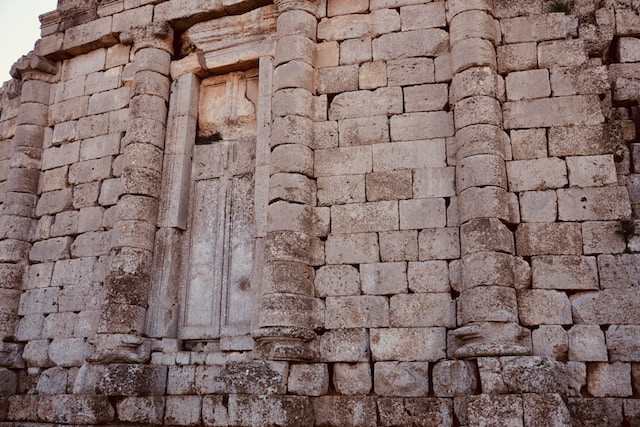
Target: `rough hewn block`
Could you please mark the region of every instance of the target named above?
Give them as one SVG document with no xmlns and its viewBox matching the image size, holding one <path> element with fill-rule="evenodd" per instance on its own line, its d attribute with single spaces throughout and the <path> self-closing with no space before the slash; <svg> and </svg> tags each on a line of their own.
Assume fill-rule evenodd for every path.
<svg viewBox="0 0 640 427">
<path fill-rule="evenodd" d="M 549 98 L 508 102 L 504 104 L 504 129 L 509 129 L 579 125 L 596 125 L 604 122 L 604 117 L 602 113 L 598 97 L 589 95 L 578 95 L 574 96 Z M 549 111 L 554 111 L 554 114 L 549 114 Z"/>
<path fill-rule="evenodd" d="M 381 296 L 347 296 L 345 297 L 327 297 L 326 302 L 326 327 L 330 329 L 351 328 L 362 328 L 383 327 L 389 325 L 389 313 L 388 302 L 386 298 Z"/>
<path fill-rule="evenodd" d="M 445 357 L 446 339 L 445 328 L 390 328 L 386 329 L 371 329 L 371 350 L 374 361 L 436 361 Z M 423 344 L 419 346 L 414 345 L 417 341 Z"/>
</svg>

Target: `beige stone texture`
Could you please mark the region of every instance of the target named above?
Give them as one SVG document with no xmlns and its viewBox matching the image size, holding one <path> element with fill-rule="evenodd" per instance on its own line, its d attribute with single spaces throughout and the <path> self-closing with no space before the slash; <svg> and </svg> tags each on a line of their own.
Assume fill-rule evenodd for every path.
<svg viewBox="0 0 640 427">
<path fill-rule="evenodd" d="M 406 362 L 417 361 L 435 361 L 445 357 L 445 349 L 446 345 L 445 328 L 439 328 L 397 328 L 375 329 L 371 329 L 371 348 L 372 356 L 375 361 L 402 361 Z M 412 345 L 416 342 L 424 343 L 424 345 L 418 346 Z"/>
<path fill-rule="evenodd" d="M 340 119 L 371 116 L 386 114 L 397 114 L 402 112 L 402 89 L 399 87 L 381 88 L 372 92 L 365 90 L 343 93 L 336 96 L 331 103 L 329 111 L 329 119 L 333 120 Z"/>
<path fill-rule="evenodd" d="M 418 260 L 418 234 L 416 230 L 406 230 L 404 231 L 399 231 L 383 232 L 379 233 L 380 256 L 380 260 L 384 262 L 407 261 Z"/>
<path fill-rule="evenodd" d="M 444 197 L 452 197 L 456 195 L 455 186 L 455 168 L 451 167 L 432 167 L 430 168 L 416 169 L 413 174 L 413 193 L 415 198 Z"/>
<path fill-rule="evenodd" d="M 421 262 L 409 262 L 407 269 L 408 285 L 410 290 L 416 293 L 420 293 L 424 292 L 431 293 L 445 293 L 450 291 L 449 276 L 449 267 L 446 261 L 425 261 Z"/>
<path fill-rule="evenodd" d="M 419 247 L 419 259 L 422 261 L 431 260 L 454 259 L 460 257 L 460 241 L 459 230 L 456 228 L 435 228 L 433 229 L 427 229 L 420 231 L 418 243 Z"/>
<path fill-rule="evenodd" d="M 568 352 L 569 344 L 567 331 L 561 325 L 540 325 L 540 327 L 532 332 L 533 353 L 534 355 L 551 357 L 557 360 L 566 360 L 568 356 Z"/>
<path fill-rule="evenodd" d="M 370 62 L 372 58 L 372 41 L 371 37 L 361 37 L 363 38 L 348 39 L 341 42 L 339 48 L 339 61 L 341 65 L 361 64 Z"/>
<path fill-rule="evenodd" d="M 373 62 L 368 62 L 361 65 L 359 72 L 359 89 L 376 89 L 387 85 L 387 71 L 386 62 L 382 61 L 377 61 Z"/>
<path fill-rule="evenodd" d="M 378 201 L 396 199 L 410 199 L 412 196 L 412 174 L 410 170 L 400 170 L 402 171 L 375 172 L 367 174 L 365 178 L 367 197 L 367 201 Z"/>
<path fill-rule="evenodd" d="M 424 396 L 429 393 L 429 364 L 424 362 L 377 362 L 374 367 L 374 391 L 378 394 L 386 396 L 396 396 L 415 397 Z"/>
<path fill-rule="evenodd" d="M 393 327 L 428 327 L 435 326 L 456 327 L 456 305 L 448 293 L 434 293 L 425 293 L 401 295 L 394 295 L 390 300 L 390 325 Z"/>
<path fill-rule="evenodd" d="M 373 41 L 373 60 L 391 60 L 401 58 L 421 56 L 428 56 L 433 57 L 437 56 L 446 50 L 449 46 L 449 35 L 445 30 L 429 28 L 394 33 L 384 34 Z"/>
<path fill-rule="evenodd" d="M 374 10 L 369 14 L 358 14 L 342 15 L 333 17 L 320 21 L 318 25 L 318 38 L 321 40 L 341 40 L 359 38 L 365 36 L 375 36 L 399 30 L 401 25 L 400 16 L 398 12 L 390 9 Z"/>
<path fill-rule="evenodd" d="M 390 201 L 382 201 L 380 202 L 371 202 L 360 204 L 338 205 L 331 207 L 332 229 L 332 233 L 361 233 L 365 232 L 397 230 L 399 225 L 398 215 L 398 206 L 396 202 Z"/>
<path fill-rule="evenodd" d="M 402 262 L 383 262 L 385 263 L 365 264 L 360 264 L 360 281 L 363 294 L 374 295 L 387 295 L 403 293 L 407 293 L 407 282 L 406 263 Z"/>
<path fill-rule="evenodd" d="M 525 325 L 539 325 L 543 324 L 556 325 L 564 325 L 572 323 L 571 310 L 571 306 L 567 295 L 563 292 L 548 290 L 531 289 L 522 291 L 518 296 L 518 309 L 521 322 Z"/>
<path fill-rule="evenodd" d="M 326 302 L 326 328 L 331 329 L 358 328 L 366 328 L 387 327 L 389 324 L 389 311 L 387 298 L 380 296 L 372 296 L 364 295 L 362 296 L 327 297 Z"/>
<path fill-rule="evenodd" d="M 387 80 L 388 86 L 404 86 L 428 83 L 433 83 L 435 70 L 433 60 L 429 58 L 401 58 L 387 61 Z"/>
<path fill-rule="evenodd" d="M 551 86 L 549 78 L 549 71 L 546 69 L 538 69 L 540 70 L 519 71 L 509 73 L 505 79 L 507 100 L 514 101 L 528 99 L 543 98 L 551 95 Z"/>
<path fill-rule="evenodd" d="M 563 67 L 553 68 L 551 72 L 551 85 L 553 96 L 563 96 L 579 94 L 607 94 L 611 89 L 610 78 L 606 67 L 602 66 L 589 68 L 582 67 Z"/>
<path fill-rule="evenodd" d="M 288 391 L 294 394 L 310 396 L 319 396 L 327 393 L 329 382 L 329 372 L 326 364 L 302 364 L 295 365 L 290 368 L 288 380 Z"/>
<path fill-rule="evenodd" d="M 576 17 L 565 15 L 561 13 L 552 13 L 533 16 L 519 17 L 503 19 L 500 21 L 504 42 L 507 44 L 527 42 L 533 41 L 537 42 L 556 39 L 564 39 L 570 36 L 576 36 L 578 28 L 578 21 Z"/>
<path fill-rule="evenodd" d="M 442 167 L 446 166 L 446 141 L 443 139 L 431 139 L 427 140 L 407 141 L 400 141 L 389 143 L 376 144 L 372 146 L 373 162 L 373 170 L 377 172 L 380 171 L 388 171 L 406 169 L 419 169 L 433 167 Z"/>
<path fill-rule="evenodd" d="M 337 176 L 318 177 L 317 181 L 317 190 L 318 204 L 323 205 L 334 205 L 349 203 L 365 202 L 365 175 L 341 175 Z"/>
<path fill-rule="evenodd" d="M 327 331 L 320 339 L 320 360 L 327 362 L 367 362 L 370 356 L 369 341 L 369 334 L 367 329 L 352 328 L 350 329 L 336 329 Z"/>
<path fill-rule="evenodd" d="M 521 71 L 534 69 L 537 65 L 537 44 L 534 42 L 526 42 L 521 43 L 502 45 L 497 47 L 497 66 L 498 72 L 502 74 L 514 71 Z"/>
<path fill-rule="evenodd" d="M 637 312 L 638 297 L 636 293 L 631 293 L 627 292 L 623 289 L 604 289 L 599 292 L 581 292 L 570 296 L 573 311 L 574 323 L 587 324 L 617 324 L 621 325 L 636 324 L 640 316 Z M 610 307 L 617 307 L 611 311 Z"/>
<path fill-rule="evenodd" d="M 510 190 L 516 192 L 536 190 L 543 190 L 561 188 L 568 184 L 566 162 L 558 158 L 552 157 L 538 159 L 507 162 L 507 172 Z"/>
<path fill-rule="evenodd" d="M 555 191 L 528 191 L 520 193 L 519 197 L 520 213 L 522 222 L 554 222 L 557 218 L 557 200 Z"/>
<path fill-rule="evenodd" d="M 601 110 L 600 103 L 597 97 L 583 95 L 508 102 L 504 104 L 504 129 L 513 129 L 537 127 L 552 127 L 578 125 L 596 125 L 604 122 L 604 118 Z M 553 115 L 548 114 L 549 111 L 555 111 Z"/>
<path fill-rule="evenodd" d="M 374 425 L 377 419 L 376 412 L 376 404 L 373 396 L 324 396 L 313 401 L 313 412 L 315 415 L 315 423 L 319 425 L 341 425 L 345 426 L 352 425 Z"/>
<path fill-rule="evenodd" d="M 385 116 L 372 116 L 367 117 L 339 120 L 339 146 L 366 145 L 385 142 L 389 142 L 389 131 L 388 118 Z"/>
<path fill-rule="evenodd" d="M 595 397 L 627 397 L 632 395 L 631 380 L 631 365 L 626 363 L 617 362 L 613 363 L 602 363 L 594 364 L 593 368 L 588 371 L 588 391 Z"/>
<path fill-rule="evenodd" d="M 558 189 L 558 213 L 560 221 L 578 221 L 601 220 L 623 220 L 629 218 L 631 214 L 629 196 L 626 188 L 618 186 L 581 188 Z"/>
<path fill-rule="evenodd" d="M 602 288 L 625 288 L 634 287 L 640 285 L 640 275 L 638 270 L 640 265 L 638 263 L 640 256 L 637 254 L 622 254 L 618 255 L 602 255 L 598 257 L 599 274 Z"/>
<path fill-rule="evenodd" d="M 337 392 L 342 395 L 366 395 L 371 391 L 372 385 L 372 379 L 371 366 L 367 363 L 358 363 L 354 364 L 340 363 L 336 363 L 333 367 L 333 383 Z"/>
<path fill-rule="evenodd" d="M 606 131 L 602 125 L 589 125 L 585 126 L 571 126 L 551 127 L 548 132 L 548 147 L 550 156 L 569 156 L 609 154 L 611 150 L 606 135 Z"/>
</svg>

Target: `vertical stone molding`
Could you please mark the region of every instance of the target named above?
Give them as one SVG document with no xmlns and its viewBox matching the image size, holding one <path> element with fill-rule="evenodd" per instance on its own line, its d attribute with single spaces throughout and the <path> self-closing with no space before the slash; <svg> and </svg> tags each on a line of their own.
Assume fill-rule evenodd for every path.
<svg viewBox="0 0 640 427">
<path fill-rule="evenodd" d="M 29 54 L 17 61 L 10 71 L 14 78 L 20 80 L 22 85 L 19 110 L 16 120 L 16 128 L 5 187 L 6 194 L 0 215 L 0 267 L 3 273 L 0 279 L 0 290 L 3 296 L 0 300 L 0 340 L 15 336 L 18 319 L 18 307 L 22 289 L 23 278 L 27 266 L 36 223 L 35 212 L 37 201 L 41 159 L 46 128 L 48 124 L 48 113 L 51 85 L 57 77 L 57 68 L 55 64 L 40 56 Z"/>
<path fill-rule="evenodd" d="M 123 193 L 118 201 L 110 248 L 111 263 L 106 282 L 106 298 L 98 328 L 97 350 L 90 360 L 99 363 L 128 362 L 142 362 L 149 359 L 150 344 L 142 338 L 145 328 L 145 320 L 149 297 L 152 256 L 157 223 L 168 102 L 170 89 L 169 77 L 173 42 L 173 31 L 167 23 L 157 23 L 144 27 L 135 27 L 120 36 L 122 43 L 133 45 L 134 61 L 134 72 L 131 82 L 131 95 L 127 131 L 122 143 L 121 153 L 123 158 Z"/>
<path fill-rule="evenodd" d="M 271 137 L 269 204 L 267 216 L 263 280 L 260 307 L 259 329 L 254 333 L 258 350 L 267 358 L 279 360 L 313 360 L 316 356 L 314 328 L 322 323 L 322 308 L 313 292 L 313 266 L 323 263 L 324 251 L 320 236 L 328 231 L 317 226 L 319 212 L 315 204 L 315 182 L 313 178 L 313 117 L 315 94 L 315 73 L 313 61 L 317 20 L 315 13 L 317 7 L 314 1 L 275 1 L 278 11 L 276 53 L 274 61 Z M 295 46 L 312 46 L 310 50 L 298 55 Z"/>
<path fill-rule="evenodd" d="M 457 146 L 456 188 L 459 202 L 462 268 L 462 287 L 459 302 L 459 316 L 462 326 L 452 333 L 457 342 L 456 357 L 462 358 L 486 356 L 521 355 L 530 353 L 530 332 L 518 325 L 518 311 L 516 293 L 516 262 L 513 236 L 506 224 L 513 222 L 507 183 L 505 159 L 508 137 L 502 129 L 502 114 L 501 103 L 504 99 L 504 82 L 496 70 L 496 48 L 501 36 L 498 22 L 492 15 L 492 3 L 488 1 L 458 1 L 449 1 L 448 19 L 450 23 L 453 76 L 450 95 L 454 110 Z"/>
</svg>

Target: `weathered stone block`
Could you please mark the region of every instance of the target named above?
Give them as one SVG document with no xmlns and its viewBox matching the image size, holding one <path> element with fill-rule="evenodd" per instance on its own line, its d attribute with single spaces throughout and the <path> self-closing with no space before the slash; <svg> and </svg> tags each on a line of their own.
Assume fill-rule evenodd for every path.
<svg viewBox="0 0 640 427">
<path fill-rule="evenodd" d="M 470 396 L 468 402 L 467 413 L 469 421 L 469 425 L 507 425 L 515 427 L 523 427 L 523 416 L 522 397 L 515 395 L 494 395 L 482 394 L 475 396 Z"/>
<path fill-rule="evenodd" d="M 478 375 L 476 367 L 473 363 L 466 361 L 443 361 L 436 364 L 433 369 L 432 377 L 434 394 L 439 397 L 444 397 L 465 396 L 472 393 L 476 390 L 478 383 Z"/>
<path fill-rule="evenodd" d="M 429 364 L 425 362 L 376 362 L 374 369 L 374 389 L 376 394 L 384 396 L 392 396 L 419 397 L 428 395 L 429 391 Z"/>
<path fill-rule="evenodd" d="M 315 151 L 314 172 L 316 177 L 321 177 L 335 175 L 343 175 L 364 174 L 372 171 L 371 146 L 354 146 L 347 147 L 324 149 Z"/>
<path fill-rule="evenodd" d="M 64 188 L 64 189 L 47 192 L 41 195 L 36 207 L 36 216 L 49 215 L 71 209 L 73 194 L 71 188 Z"/>
<path fill-rule="evenodd" d="M 376 89 L 387 85 L 387 71 L 386 62 L 382 61 L 377 61 L 375 62 L 367 62 L 361 65 L 359 72 L 359 89 Z"/>
<path fill-rule="evenodd" d="M 504 129 L 511 129 L 541 127 L 549 127 L 579 125 L 596 125 L 604 122 L 604 117 L 602 113 L 599 98 L 595 95 L 575 95 L 577 96 L 558 97 L 508 102 L 504 104 Z M 556 114 L 547 114 L 553 110 Z"/>
<path fill-rule="evenodd" d="M 418 398 L 393 398 L 379 397 L 378 401 L 379 425 L 386 426 L 406 425 L 441 426 L 453 426 L 453 405 L 450 399 Z"/>
<path fill-rule="evenodd" d="M 340 40 L 357 38 L 365 36 L 372 36 L 400 30 L 400 17 L 398 12 L 388 9 L 374 11 L 369 14 L 358 14 L 337 16 L 321 21 L 318 25 L 318 38 L 322 40 Z"/>
<path fill-rule="evenodd" d="M 402 113 L 403 107 L 403 101 L 402 88 L 398 87 L 392 87 L 388 88 L 380 88 L 373 91 L 363 90 L 338 94 L 331 103 L 329 110 L 329 120 L 338 120 L 342 119 Z"/>
<path fill-rule="evenodd" d="M 432 140 L 409 141 L 376 144 L 372 146 L 373 152 L 373 171 L 386 171 L 404 169 L 417 169 L 433 167 L 442 167 L 446 166 L 446 143 L 445 139 L 430 139 Z"/>
<path fill-rule="evenodd" d="M 399 171 L 379 172 L 370 173 L 365 176 L 366 192 L 368 201 L 375 201 L 401 199 L 408 199 L 412 197 L 412 174 L 410 170 L 403 170 Z"/>
<path fill-rule="evenodd" d="M 502 74 L 513 71 L 528 70 L 533 69 L 537 67 L 537 44 L 534 42 L 524 42 L 522 43 L 518 43 L 499 46 L 497 48 L 497 60 L 498 72 Z"/>
<path fill-rule="evenodd" d="M 517 253 L 522 256 L 541 255 L 545 255 L 549 254 L 554 255 L 564 254 L 571 255 L 578 255 L 582 253 L 581 226 L 577 223 L 521 223 L 516 231 L 516 239 Z"/>
<path fill-rule="evenodd" d="M 382 201 L 357 204 L 331 206 L 331 215 L 332 233 L 361 233 L 377 231 L 384 231 L 397 230 L 399 222 L 398 215 L 398 207 L 397 202 L 391 201 Z"/>
<path fill-rule="evenodd" d="M 387 298 L 382 296 L 348 296 L 344 297 L 327 297 L 326 302 L 326 327 L 330 329 L 353 328 L 362 328 L 383 327 L 389 325 L 389 308 Z"/>
<path fill-rule="evenodd" d="M 385 34 L 373 41 L 373 60 L 389 60 L 406 57 L 423 56 L 437 56 L 449 47 L 449 35 L 445 30 L 428 28 L 430 29 L 423 29 L 407 31 L 396 33 Z"/>
<path fill-rule="evenodd" d="M 339 394 L 348 395 L 362 395 L 367 394 L 371 391 L 372 383 L 371 366 L 367 363 L 358 363 L 354 364 L 340 363 L 334 364 L 333 373 L 333 383 L 336 390 Z"/>
<path fill-rule="evenodd" d="M 518 297 L 518 307 L 520 319 L 523 325 L 528 325 L 555 324 L 564 325 L 572 323 L 571 310 L 571 306 L 566 293 L 557 291 L 533 289 L 534 290 L 523 290 Z"/>
<path fill-rule="evenodd" d="M 425 85 L 410 86 L 403 88 L 405 111 L 410 112 L 440 111 L 444 108 L 448 101 L 448 85 L 444 84 L 423 84 Z"/>
<path fill-rule="evenodd" d="M 601 363 L 593 364 L 588 371 L 588 376 L 587 381 L 589 393 L 595 397 L 627 397 L 632 395 L 631 380 L 631 366 L 627 363 L 616 362 L 614 363 Z"/>
<path fill-rule="evenodd" d="M 326 394 L 329 386 L 329 373 L 327 364 L 302 364 L 298 365 L 292 365 L 289 372 L 288 385 L 288 390 L 290 393 L 309 396 L 320 396 Z"/>
<path fill-rule="evenodd" d="M 330 264 L 353 264 L 379 262 L 379 250 L 377 233 L 357 233 L 351 234 L 330 235 L 327 240 L 325 245 L 326 255 L 326 262 Z"/>
<path fill-rule="evenodd" d="M 596 325 L 575 325 L 568 331 L 569 347 L 569 360 L 575 361 L 594 362 L 601 361 L 606 362 L 608 357 L 604 334 L 600 328 Z"/>
<path fill-rule="evenodd" d="M 546 356 L 558 360 L 567 360 L 569 345 L 567 332 L 562 326 L 556 325 L 542 325 L 537 329 L 532 332 L 533 354 L 539 356 Z"/>
<path fill-rule="evenodd" d="M 579 290 L 598 289 L 598 281 L 596 260 L 594 257 L 576 256 L 538 256 L 533 258 L 532 263 L 532 284 L 533 288 L 547 289 L 560 289 Z"/>
<path fill-rule="evenodd" d="M 339 121 L 339 146 L 366 145 L 384 142 L 389 142 L 389 137 L 388 120 L 386 116 L 371 116 L 362 118 L 344 119 Z"/>
<path fill-rule="evenodd" d="M 375 399 L 371 396 L 354 397 L 340 396 L 323 396 L 313 400 L 313 410 L 316 425 L 339 426 L 359 426 L 363 425 L 372 426 L 377 423 L 376 406 Z"/>
<path fill-rule="evenodd" d="M 363 294 L 378 295 L 386 295 L 407 292 L 406 264 L 403 262 L 385 262 L 387 263 L 363 264 L 360 267 L 360 279 Z"/>
<path fill-rule="evenodd" d="M 539 426 L 546 425 L 559 426 L 571 424 L 569 411 L 564 402 L 560 394 L 524 394 L 523 399 L 524 422 L 526 426 Z"/>
<path fill-rule="evenodd" d="M 395 295 L 390 298 L 390 325 L 393 327 L 423 327 L 442 326 L 453 328 L 456 326 L 456 302 L 452 301 L 449 293 L 420 293 L 416 294 Z"/>
<path fill-rule="evenodd" d="M 90 354 L 95 348 L 83 338 L 61 338 L 52 340 L 49 347 L 49 357 L 54 364 L 63 367 L 77 367 L 82 366 L 85 357 Z"/>
<path fill-rule="evenodd" d="M 446 261 L 425 261 L 423 262 L 409 262 L 407 270 L 408 283 L 409 289 L 416 293 L 425 292 L 431 293 L 434 292 L 450 292 L 449 279 L 449 268 Z"/>
<path fill-rule="evenodd" d="M 388 86 L 404 86 L 421 84 L 426 83 L 434 83 L 434 61 L 429 58 L 401 58 L 387 61 L 387 80 Z"/>
<path fill-rule="evenodd" d="M 558 189 L 558 208 L 560 221 L 616 220 L 630 218 L 631 212 L 629 198 L 629 194 L 624 187 L 616 186 L 611 186 L 604 188 L 595 187 L 593 188 L 580 188 Z"/>
<path fill-rule="evenodd" d="M 517 302 L 515 289 L 502 286 L 482 286 L 469 289 L 462 293 L 458 303 L 459 321 L 462 325 L 471 322 L 518 322 Z"/>
<path fill-rule="evenodd" d="M 160 424 L 163 422 L 165 397 L 128 397 L 118 403 L 116 407 L 118 419 L 126 422 L 150 424 Z"/>
<path fill-rule="evenodd" d="M 624 289 L 604 289 L 597 293 L 591 292 L 583 292 L 570 296 L 573 311 L 574 323 L 597 324 L 615 324 L 622 325 L 639 323 L 640 315 L 636 308 L 640 298 L 636 293 L 630 293 Z"/>
<path fill-rule="evenodd" d="M 531 190 L 542 190 L 559 188 L 564 187 L 567 183 L 567 168 L 564 160 L 556 158 L 543 158 L 539 159 L 507 162 L 507 172 L 509 183 L 509 190 L 517 192 Z"/>
<path fill-rule="evenodd" d="M 369 359 L 369 335 L 367 329 L 336 329 L 325 332 L 320 338 L 320 360 L 327 362 L 367 362 Z"/>
<path fill-rule="evenodd" d="M 521 220 L 524 222 L 555 222 L 557 218 L 557 200 L 555 191 L 527 191 L 521 193 L 519 196 L 519 200 Z"/>
<path fill-rule="evenodd" d="M 602 255 L 598 257 L 599 274 L 602 288 L 626 288 L 640 286 L 640 255 L 636 254 L 622 254 L 620 255 Z"/>
<path fill-rule="evenodd" d="M 419 235 L 419 258 L 422 262 L 424 260 L 445 259 L 452 259 L 459 258 L 460 254 L 460 238 L 458 228 L 435 228 L 422 230 Z"/>
<path fill-rule="evenodd" d="M 164 422 L 168 424 L 181 425 L 198 425 L 201 421 L 201 417 L 202 397 L 198 396 L 167 396 L 164 417 Z"/>
<path fill-rule="evenodd" d="M 549 71 L 546 69 L 540 69 L 538 70 L 522 71 L 509 73 L 505 79 L 507 99 L 513 101 L 528 99 L 543 98 L 551 95 L 551 86 L 549 78 Z"/>
<path fill-rule="evenodd" d="M 445 328 L 389 328 L 385 329 L 371 329 L 371 350 L 374 361 L 436 361 L 445 357 L 446 341 L 446 332 Z M 416 341 L 422 343 L 419 347 L 415 345 Z"/>
</svg>

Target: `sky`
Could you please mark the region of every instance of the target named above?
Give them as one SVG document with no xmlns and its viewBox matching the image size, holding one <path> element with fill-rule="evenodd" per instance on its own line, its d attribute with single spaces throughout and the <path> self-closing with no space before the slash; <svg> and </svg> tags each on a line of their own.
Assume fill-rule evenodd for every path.
<svg viewBox="0 0 640 427">
<path fill-rule="evenodd" d="M 12 65 L 23 55 L 33 49 L 36 40 L 38 40 L 40 35 L 40 24 L 38 18 L 41 14 L 55 10 L 57 4 L 57 0 L 0 0 L 0 85 L 11 78 L 9 72 Z"/>
</svg>

